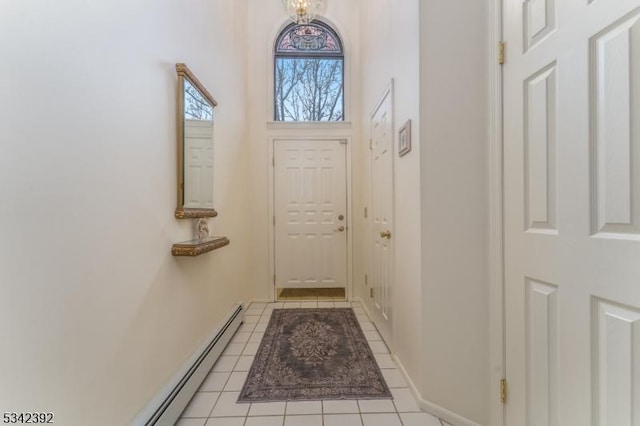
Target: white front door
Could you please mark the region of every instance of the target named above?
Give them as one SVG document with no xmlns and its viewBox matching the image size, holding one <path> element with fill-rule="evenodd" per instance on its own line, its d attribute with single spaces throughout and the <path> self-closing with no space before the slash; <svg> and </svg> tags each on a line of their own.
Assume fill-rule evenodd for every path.
<svg viewBox="0 0 640 426">
<path fill-rule="evenodd" d="M 197 120 L 186 119 L 184 126 L 184 139 L 185 143 L 184 152 L 185 163 L 184 172 L 184 208 L 213 208 L 213 178 L 213 126 L 211 121 Z"/>
<path fill-rule="evenodd" d="M 346 141 L 336 140 L 275 140 L 274 145 L 274 175 L 275 191 L 274 202 L 275 224 L 275 262 L 276 288 L 347 288 L 347 238 Z"/>
<path fill-rule="evenodd" d="M 505 275 L 506 365 L 508 389 L 505 426 L 640 426 L 640 0 L 504 0 L 506 53 L 504 80 Z"/>
<path fill-rule="evenodd" d="M 392 344 L 392 294 L 394 270 L 393 251 L 393 141 L 392 98 L 392 87 L 391 85 L 371 117 L 371 138 L 372 208 L 371 240 L 373 245 L 372 262 L 372 276 L 371 285 L 373 292 L 373 319 L 381 335 L 390 348 Z"/>
</svg>

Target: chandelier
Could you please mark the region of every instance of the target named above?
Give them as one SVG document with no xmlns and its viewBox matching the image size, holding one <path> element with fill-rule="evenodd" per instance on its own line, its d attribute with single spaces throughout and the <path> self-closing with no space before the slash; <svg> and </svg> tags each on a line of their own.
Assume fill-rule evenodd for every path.
<svg viewBox="0 0 640 426">
<path fill-rule="evenodd" d="M 323 0 L 282 0 L 290 19 L 297 24 L 309 24 L 315 17 L 323 3 Z"/>
</svg>

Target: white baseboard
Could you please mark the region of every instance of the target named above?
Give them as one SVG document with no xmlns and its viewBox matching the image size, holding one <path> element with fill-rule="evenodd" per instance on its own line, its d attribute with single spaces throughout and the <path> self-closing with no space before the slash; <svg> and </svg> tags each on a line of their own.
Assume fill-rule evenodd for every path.
<svg viewBox="0 0 640 426">
<path fill-rule="evenodd" d="M 438 405 L 424 399 L 418 390 L 413 381 L 408 374 L 404 366 L 396 355 L 392 354 L 391 356 L 406 380 L 410 389 L 422 410 L 439 418 L 444 420 L 454 426 L 482 426 L 466 418 L 450 411 Z"/>
<path fill-rule="evenodd" d="M 242 302 L 238 302 L 227 316 L 186 362 L 137 416 L 132 422 L 132 426 L 173 426 L 180 415 L 189 402 L 240 325 L 243 320 L 244 307 Z"/>
<path fill-rule="evenodd" d="M 407 372 L 404 366 L 400 360 L 395 354 L 390 354 L 395 363 L 407 382 L 410 389 L 417 401 L 421 409 L 426 412 L 444 420 L 454 426 L 481 426 L 481 425 L 448 410 L 438 405 L 426 400 L 422 397 L 415 384 Z M 367 305 L 360 297 L 355 297 L 351 300 L 355 302 L 360 302 L 367 316 L 371 319 L 372 317 Z"/>
<path fill-rule="evenodd" d="M 249 304 L 254 303 L 273 303 L 273 300 L 269 299 L 263 299 L 257 298 L 255 299 L 251 299 L 249 300 Z"/>
<path fill-rule="evenodd" d="M 352 302 L 359 302 L 361 305 L 367 316 L 371 321 L 372 317 L 371 313 L 370 313 L 367 305 L 364 300 L 360 297 L 353 297 L 352 300 Z"/>
</svg>

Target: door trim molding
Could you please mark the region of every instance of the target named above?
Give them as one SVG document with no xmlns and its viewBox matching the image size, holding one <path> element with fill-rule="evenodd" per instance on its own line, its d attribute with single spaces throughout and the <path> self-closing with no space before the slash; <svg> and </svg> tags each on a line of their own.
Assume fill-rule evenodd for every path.
<svg viewBox="0 0 640 426">
<path fill-rule="evenodd" d="M 275 169 L 273 161 L 275 152 L 274 146 L 276 141 L 307 141 L 311 140 L 322 141 L 346 141 L 345 155 L 346 167 L 346 190 L 347 198 L 346 202 L 347 214 L 347 219 L 346 223 L 347 229 L 347 282 L 345 293 L 348 301 L 351 301 L 353 297 L 352 291 L 353 273 L 353 212 L 352 197 L 352 139 L 351 135 L 344 135 L 328 134 L 324 132 L 315 132 L 307 130 L 305 136 L 281 135 L 269 135 L 268 150 L 268 195 L 269 201 L 268 228 L 269 232 L 268 239 L 268 255 L 269 273 L 267 281 L 267 293 L 273 302 L 277 300 L 276 289 L 273 280 L 275 273 L 275 227 L 273 222 L 273 218 L 275 213 L 275 181 L 274 177 Z"/>
<path fill-rule="evenodd" d="M 371 278 L 373 274 L 372 268 L 374 260 L 373 249 L 374 251 L 374 242 L 372 239 L 372 230 L 374 223 L 372 217 L 374 210 L 374 182 L 373 151 L 371 143 L 373 135 L 372 128 L 372 120 L 384 103 L 388 97 L 391 104 L 390 112 L 391 142 L 391 188 L 392 194 L 390 202 L 392 219 L 391 231 L 394 236 L 396 232 L 395 225 L 396 210 L 395 189 L 395 146 L 396 140 L 395 131 L 395 82 L 394 78 L 390 78 L 377 102 L 370 112 L 368 125 L 369 147 L 368 155 L 369 167 L 369 198 L 368 203 L 370 207 L 370 218 L 368 219 L 366 229 L 368 246 L 366 250 L 367 265 L 365 270 Z M 391 291 L 391 314 L 389 319 L 390 333 L 388 342 L 382 332 L 379 333 L 393 355 L 395 344 L 394 322 L 393 318 L 396 305 L 396 299 Z M 390 250 L 391 260 L 391 286 L 395 286 L 396 264 L 396 244 L 392 241 Z M 370 298 L 369 306 L 371 315 L 370 318 L 377 328 L 383 326 L 376 323 L 375 306 L 375 302 L 374 298 Z M 367 288 L 372 289 L 372 282 L 370 282 Z"/>
<path fill-rule="evenodd" d="M 490 422 L 491 426 L 504 426 L 505 407 L 500 398 L 499 387 L 500 380 L 505 378 L 505 346 L 504 299 L 504 201 L 503 188 L 504 184 L 503 167 L 503 82 L 502 65 L 498 63 L 499 42 L 503 41 L 502 8 L 503 0 L 490 0 L 489 11 L 489 119 L 489 215 L 489 275 L 490 283 L 490 370 L 489 374 Z"/>
</svg>

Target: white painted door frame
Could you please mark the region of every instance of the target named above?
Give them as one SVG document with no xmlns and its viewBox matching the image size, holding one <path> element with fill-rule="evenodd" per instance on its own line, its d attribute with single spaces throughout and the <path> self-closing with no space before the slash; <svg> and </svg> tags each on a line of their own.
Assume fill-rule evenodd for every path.
<svg viewBox="0 0 640 426">
<path fill-rule="evenodd" d="M 276 301 L 277 297 L 274 283 L 275 267 L 275 227 L 273 222 L 273 218 L 275 213 L 275 182 L 274 175 L 275 169 L 273 160 L 275 151 L 274 146 L 275 142 L 279 140 L 329 140 L 346 141 L 346 179 L 347 209 L 346 225 L 347 227 L 347 280 L 346 295 L 348 300 L 352 300 L 353 264 L 353 226 L 352 181 L 352 140 L 351 136 L 340 136 L 332 135 L 319 131 L 302 131 L 298 130 L 294 134 L 300 134 L 304 132 L 304 136 L 294 136 L 293 133 L 280 136 L 278 135 L 273 135 L 269 137 L 268 148 L 268 187 L 269 209 L 268 221 L 269 237 L 269 276 L 267 281 L 269 288 L 269 293 L 272 301 Z"/>
<path fill-rule="evenodd" d="M 504 0 L 491 0 L 489 14 L 489 122 L 489 146 L 490 150 L 489 163 L 489 241 L 490 305 L 490 369 L 489 374 L 490 382 L 488 391 L 490 396 L 490 426 L 504 426 L 505 412 L 505 407 L 500 398 L 500 381 L 506 377 L 505 356 L 504 289 L 504 281 L 503 182 L 503 88 L 502 66 L 498 63 L 499 45 L 503 37 L 502 5 Z"/>
</svg>

